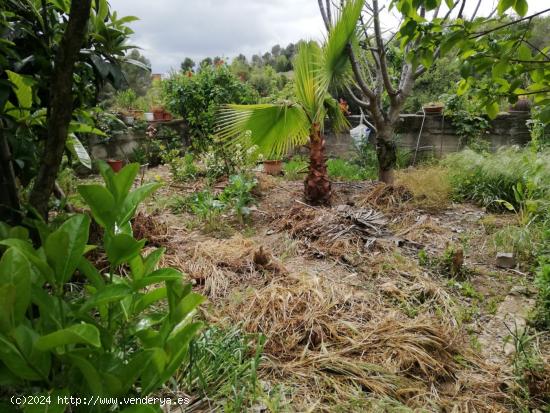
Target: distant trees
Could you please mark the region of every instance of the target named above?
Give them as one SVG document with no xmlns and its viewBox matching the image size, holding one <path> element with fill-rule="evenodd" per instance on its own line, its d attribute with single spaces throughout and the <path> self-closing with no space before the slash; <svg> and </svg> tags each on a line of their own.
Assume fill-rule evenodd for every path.
<svg viewBox="0 0 550 413">
<path fill-rule="evenodd" d="M 187 57 L 186 57 L 180 66 L 182 71 L 184 72 L 193 71 L 195 66 L 195 63 L 191 58 Z"/>
</svg>

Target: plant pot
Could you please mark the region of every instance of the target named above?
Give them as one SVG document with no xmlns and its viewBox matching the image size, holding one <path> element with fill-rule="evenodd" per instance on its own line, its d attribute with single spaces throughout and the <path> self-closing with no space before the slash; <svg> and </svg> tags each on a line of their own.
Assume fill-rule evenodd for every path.
<svg viewBox="0 0 550 413">
<path fill-rule="evenodd" d="M 135 120 L 134 116 L 129 115 L 125 115 L 123 118 L 125 124 L 130 126 L 134 124 Z"/>
<path fill-rule="evenodd" d="M 263 167 L 264 173 L 271 175 L 281 175 L 282 171 L 282 161 L 280 160 L 267 160 L 263 162 Z"/>
<path fill-rule="evenodd" d="M 521 96 L 516 103 L 509 108 L 509 112 L 530 112 L 531 108 L 531 103 L 525 96 Z"/>
<path fill-rule="evenodd" d="M 142 120 L 144 116 L 144 111 L 140 110 L 131 110 L 130 113 L 130 115 L 134 117 L 135 120 Z"/>
<path fill-rule="evenodd" d="M 112 169 L 114 172 L 118 172 L 122 169 L 123 165 L 123 160 L 117 160 L 119 159 L 113 160 L 114 159 L 110 159 L 105 162 L 112 168 Z"/>
<path fill-rule="evenodd" d="M 144 116 L 145 121 L 150 122 L 154 121 L 154 113 L 152 112 L 146 112 L 145 111 Z"/>
<path fill-rule="evenodd" d="M 163 120 L 167 121 L 171 121 L 173 118 L 171 114 L 167 112 L 164 112 L 163 116 Z"/>
<path fill-rule="evenodd" d="M 444 106 L 443 104 L 426 104 L 428 105 L 424 105 L 423 108 L 424 112 L 428 114 L 439 114 L 443 112 Z"/>
<path fill-rule="evenodd" d="M 164 109 L 155 109 L 153 110 L 154 120 L 156 121 L 160 121 L 164 120 Z"/>
</svg>

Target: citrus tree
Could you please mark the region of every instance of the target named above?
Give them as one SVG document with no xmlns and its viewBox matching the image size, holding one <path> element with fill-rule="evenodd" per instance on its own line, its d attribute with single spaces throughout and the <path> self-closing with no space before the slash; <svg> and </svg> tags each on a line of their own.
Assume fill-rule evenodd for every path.
<svg viewBox="0 0 550 413">
<path fill-rule="evenodd" d="M 294 61 L 295 81 L 295 100 L 271 104 L 243 105 L 227 105 L 221 110 L 217 132 L 219 136 L 232 142 L 244 142 L 249 139 L 267 156 L 280 156 L 285 154 L 293 147 L 307 144 L 310 152 L 309 172 L 305 180 L 304 194 L 307 201 L 317 205 L 329 203 L 331 195 L 331 185 L 328 177 L 325 154 L 325 141 L 323 134 L 325 117 L 329 116 L 337 129 L 346 125 L 346 120 L 341 111 L 337 102 L 329 93 L 329 86 L 340 83 L 350 67 L 345 53 L 347 45 L 354 35 L 356 24 L 362 8 L 362 1 L 356 0 L 348 2 L 338 15 L 334 27 L 323 46 L 313 41 L 303 42 Z"/>
</svg>

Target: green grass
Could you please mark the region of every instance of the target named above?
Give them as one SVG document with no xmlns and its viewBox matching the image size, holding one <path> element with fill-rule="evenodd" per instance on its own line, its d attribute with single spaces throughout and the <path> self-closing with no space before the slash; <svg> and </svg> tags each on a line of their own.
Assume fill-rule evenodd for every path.
<svg viewBox="0 0 550 413">
<path fill-rule="evenodd" d="M 283 169 L 284 175 L 286 179 L 294 181 L 295 180 L 299 180 L 303 179 L 308 169 L 308 164 L 307 160 L 303 157 L 294 157 L 283 165 Z"/>
<path fill-rule="evenodd" d="M 225 329 L 212 326 L 204 331 L 202 335 L 193 341 L 190 346 L 188 360 L 182 365 L 177 378 L 178 387 L 185 389 L 187 393 L 200 397 L 205 406 L 217 407 L 213 411 L 238 412 L 244 411 L 254 403 L 262 391 L 257 378 L 257 371 L 260 361 L 265 337 L 244 333 L 237 327 Z"/>
<path fill-rule="evenodd" d="M 367 171 L 363 168 L 358 165 L 354 164 L 342 159 L 328 159 L 327 164 L 329 177 L 334 180 L 349 181 L 359 181 L 369 179 L 370 177 Z"/>
</svg>

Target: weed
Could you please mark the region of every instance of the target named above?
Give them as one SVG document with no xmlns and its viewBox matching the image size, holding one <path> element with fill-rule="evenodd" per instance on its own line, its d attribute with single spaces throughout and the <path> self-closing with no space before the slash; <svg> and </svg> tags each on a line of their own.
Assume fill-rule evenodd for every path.
<svg viewBox="0 0 550 413">
<path fill-rule="evenodd" d="M 181 156 L 179 149 L 174 149 L 162 154 L 162 159 L 164 163 L 169 165 L 170 170 L 173 180 L 177 182 L 186 182 L 197 178 L 199 171 L 195 163 L 193 154 L 189 153 Z"/>
<path fill-rule="evenodd" d="M 439 209 L 445 208 L 450 202 L 451 187 L 448 177 L 448 170 L 442 166 L 436 165 L 428 165 L 415 168 L 411 168 L 396 172 L 396 182 L 400 185 L 407 187 L 414 195 L 414 202 L 421 207 Z"/>
</svg>

